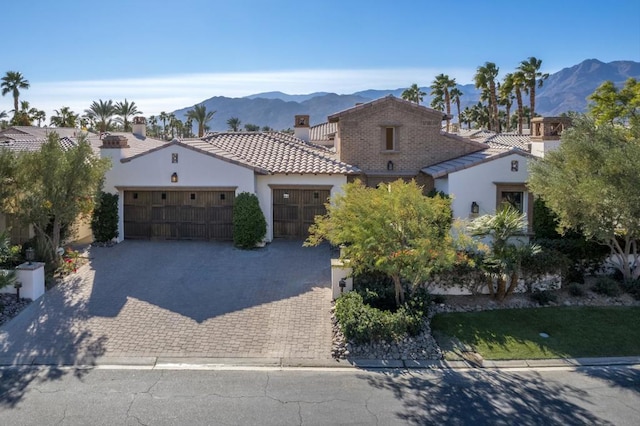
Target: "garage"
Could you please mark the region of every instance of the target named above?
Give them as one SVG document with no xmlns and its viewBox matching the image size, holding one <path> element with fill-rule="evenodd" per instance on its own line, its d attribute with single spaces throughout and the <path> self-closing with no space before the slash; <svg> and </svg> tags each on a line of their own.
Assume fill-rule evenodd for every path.
<svg viewBox="0 0 640 426">
<path fill-rule="evenodd" d="M 124 239 L 147 239 L 206 240 L 231 240 L 233 236 L 233 206 L 235 198 L 235 188 L 218 188 L 211 190 L 194 189 L 190 190 L 181 188 L 180 190 L 139 190 L 133 189 L 125 190 L 123 203 L 124 211 Z"/>
<path fill-rule="evenodd" d="M 273 208 L 273 238 L 303 239 L 307 237 L 309 226 L 314 223 L 314 219 L 316 215 L 322 215 L 326 214 L 325 202 L 329 201 L 331 186 L 313 187 L 276 187 L 272 186 Z"/>
</svg>

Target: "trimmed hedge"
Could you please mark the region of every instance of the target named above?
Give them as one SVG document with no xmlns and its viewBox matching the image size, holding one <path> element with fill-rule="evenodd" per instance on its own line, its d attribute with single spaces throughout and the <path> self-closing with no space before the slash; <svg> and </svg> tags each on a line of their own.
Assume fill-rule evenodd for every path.
<svg viewBox="0 0 640 426">
<path fill-rule="evenodd" d="M 234 244 L 238 247 L 245 249 L 249 249 L 253 248 L 262 241 L 266 234 L 267 227 L 266 220 L 259 204 L 259 201 L 256 195 L 248 192 L 242 192 L 236 197 L 233 209 L 233 234 Z"/>
<path fill-rule="evenodd" d="M 118 194 L 113 194 L 104 192 L 100 192 L 94 210 L 91 222 L 91 227 L 95 241 L 100 242 L 106 242 L 110 241 L 118 236 L 118 223 L 119 219 L 118 214 Z"/>
</svg>

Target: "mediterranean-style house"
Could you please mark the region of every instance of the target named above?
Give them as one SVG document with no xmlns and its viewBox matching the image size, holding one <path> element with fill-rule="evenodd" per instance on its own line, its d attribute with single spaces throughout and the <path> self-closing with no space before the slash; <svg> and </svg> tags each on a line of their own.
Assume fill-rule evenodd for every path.
<svg viewBox="0 0 640 426">
<path fill-rule="evenodd" d="M 442 112 L 389 96 L 330 115 L 325 123 L 310 127 L 308 115 L 295 116 L 294 135 L 280 132 L 227 132 L 206 134 L 203 138 L 166 141 L 155 140 L 146 136 L 144 118 L 134 119 L 133 132 L 90 135 L 89 140 L 100 156 L 112 159 L 112 166 L 105 178 L 104 190 L 119 194 L 119 239 L 184 239 L 227 240 L 232 238 L 232 215 L 235 196 L 241 192 L 256 193 L 267 222 L 266 242 L 278 238 L 304 238 L 315 216 L 324 213 L 328 198 L 340 191 L 345 183 L 358 179 L 370 187 L 399 179 L 414 180 L 423 187 L 425 193 L 435 190 L 452 195 L 453 216 L 464 219 L 495 212 L 497 206 L 507 202 L 532 217 L 532 198 L 526 186 L 529 160 L 557 145 L 560 133 L 566 124 L 562 119 L 533 119 L 533 134 L 518 139 L 487 134 L 454 135 L 442 131 L 442 122 L 448 118 Z M 66 135 L 63 139 L 73 141 L 73 135 Z"/>
</svg>

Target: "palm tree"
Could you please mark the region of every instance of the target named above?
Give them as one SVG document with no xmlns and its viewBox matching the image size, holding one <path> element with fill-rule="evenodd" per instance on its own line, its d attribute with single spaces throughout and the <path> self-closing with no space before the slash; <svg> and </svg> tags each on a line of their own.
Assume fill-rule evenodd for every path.
<svg viewBox="0 0 640 426">
<path fill-rule="evenodd" d="M 235 117 L 231 117 L 231 118 L 227 120 L 227 125 L 230 127 L 228 128 L 234 132 L 238 132 L 239 128 L 240 128 L 241 122 L 239 118 Z"/>
<path fill-rule="evenodd" d="M 419 105 L 426 93 L 422 91 L 416 83 L 413 83 L 408 89 L 404 90 L 401 95 L 402 99 L 407 100 L 411 102 L 414 102 Z"/>
<path fill-rule="evenodd" d="M 450 93 L 449 89 L 455 88 L 456 84 L 455 80 L 444 74 L 441 74 L 436 76 L 430 87 L 432 90 L 430 95 L 435 96 L 434 101 L 437 97 L 443 103 L 446 108 L 447 120 L 447 125 L 446 129 L 449 133 L 450 119 L 448 118 L 451 114 L 451 104 Z"/>
<path fill-rule="evenodd" d="M 192 137 L 193 135 L 193 119 L 189 117 L 185 120 L 185 130 L 186 136 L 184 137 Z"/>
<path fill-rule="evenodd" d="M 525 77 L 523 71 L 517 71 L 511 74 L 511 81 L 515 92 L 517 105 L 518 127 L 518 134 L 522 136 L 523 130 L 523 119 L 524 115 L 523 106 L 522 92 L 525 88 Z"/>
<path fill-rule="evenodd" d="M 110 127 L 111 123 L 111 119 L 115 113 L 115 107 L 113 104 L 112 100 L 104 101 L 100 99 L 98 102 L 94 101 L 91 105 L 90 108 L 85 110 L 85 112 L 89 118 L 93 120 L 99 127 L 100 132 L 105 132 Z"/>
<path fill-rule="evenodd" d="M 19 72 L 13 71 L 7 71 L 5 76 L 1 78 L 2 83 L 0 85 L 2 89 L 2 96 L 4 96 L 10 92 L 11 92 L 13 97 L 14 103 L 14 116 L 19 113 L 18 106 L 19 108 L 19 103 L 20 89 L 27 89 L 31 86 L 28 80 L 24 79 L 23 75 Z"/>
<path fill-rule="evenodd" d="M 450 93 L 451 101 L 455 103 L 457 111 L 458 123 L 458 127 L 461 128 L 461 124 L 462 122 L 460 117 L 461 111 L 461 96 L 463 96 L 463 92 L 457 87 L 455 87 L 451 89 Z"/>
<path fill-rule="evenodd" d="M 163 129 L 162 138 L 165 139 L 166 139 L 166 121 L 169 120 L 169 114 L 165 113 L 167 112 L 162 111 L 159 115 L 159 119 L 162 121 L 163 125 Z"/>
<path fill-rule="evenodd" d="M 177 119 L 174 113 L 170 113 L 167 118 L 167 119 L 169 123 L 169 127 L 171 131 L 171 139 L 174 139 L 175 137 L 176 121 Z"/>
<path fill-rule="evenodd" d="M 549 77 L 549 73 L 541 73 L 540 68 L 542 64 L 542 60 L 530 56 L 527 60 L 521 62 L 518 68 L 524 75 L 525 83 L 525 90 L 528 95 L 529 93 L 530 101 L 530 117 L 535 117 L 535 102 L 536 86 L 539 88 L 543 86 L 543 82 Z"/>
<path fill-rule="evenodd" d="M 70 110 L 70 107 L 63 106 L 58 110 L 54 110 L 56 115 L 52 116 L 50 120 L 50 125 L 58 127 L 75 127 L 77 126 L 79 115 Z"/>
<path fill-rule="evenodd" d="M 186 116 L 194 120 L 198 123 L 198 137 L 203 137 L 205 129 L 206 124 L 211 121 L 216 111 L 211 111 L 207 112 L 204 103 L 199 105 L 195 105 L 193 109 L 187 111 Z"/>
<path fill-rule="evenodd" d="M 489 97 L 489 105 L 491 129 L 497 131 L 498 127 L 498 111 L 496 87 L 496 83 L 495 81 L 499 73 L 499 69 L 495 63 L 487 62 L 482 66 L 478 67 L 474 77 L 475 87 L 486 91 Z"/>
<path fill-rule="evenodd" d="M 464 123 L 468 124 L 467 125 L 467 129 L 471 129 L 472 117 L 472 112 L 470 108 L 469 107 L 465 107 L 465 109 L 460 113 L 459 118 L 461 124 Z"/>
<path fill-rule="evenodd" d="M 37 121 L 38 128 L 39 127 L 41 126 L 41 122 L 46 120 L 46 115 L 45 111 L 41 110 L 37 110 L 32 116 L 35 121 Z"/>
<path fill-rule="evenodd" d="M 122 124 L 125 132 L 131 131 L 131 125 L 128 120 L 129 117 L 143 114 L 143 112 L 139 111 L 136 106 L 134 102 L 129 103 L 125 97 L 124 102 L 119 102 L 115 104 L 114 109 L 115 114 L 119 116 L 119 118 L 115 120 Z"/>
<path fill-rule="evenodd" d="M 498 85 L 499 97 L 499 104 L 505 106 L 506 112 L 506 130 L 509 131 L 510 129 L 510 112 L 514 97 L 513 93 L 514 89 L 514 78 L 512 73 L 507 73 L 503 79 L 503 83 Z"/>
<path fill-rule="evenodd" d="M 478 128 L 486 128 L 490 126 L 491 116 L 489 108 L 480 102 L 479 102 L 470 109 L 470 117 L 471 121 L 475 123 Z"/>
</svg>

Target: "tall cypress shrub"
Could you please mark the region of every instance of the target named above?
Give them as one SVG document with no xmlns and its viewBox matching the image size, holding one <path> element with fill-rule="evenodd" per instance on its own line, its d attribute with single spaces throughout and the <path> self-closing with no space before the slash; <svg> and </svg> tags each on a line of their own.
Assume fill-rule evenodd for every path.
<svg viewBox="0 0 640 426">
<path fill-rule="evenodd" d="M 91 222 L 91 226 L 95 241 L 100 242 L 106 242 L 110 241 L 118 236 L 118 223 L 119 219 L 118 214 L 118 194 L 114 194 L 103 192 L 99 192 L 98 199 L 93 214 Z"/>
<path fill-rule="evenodd" d="M 248 192 L 242 192 L 236 197 L 233 210 L 233 234 L 234 244 L 238 247 L 245 249 L 255 248 L 256 244 L 262 241 L 266 234 L 266 221 L 263 213 L 260 207 L 258 199 L 256 195 Z"/>
</svg>

